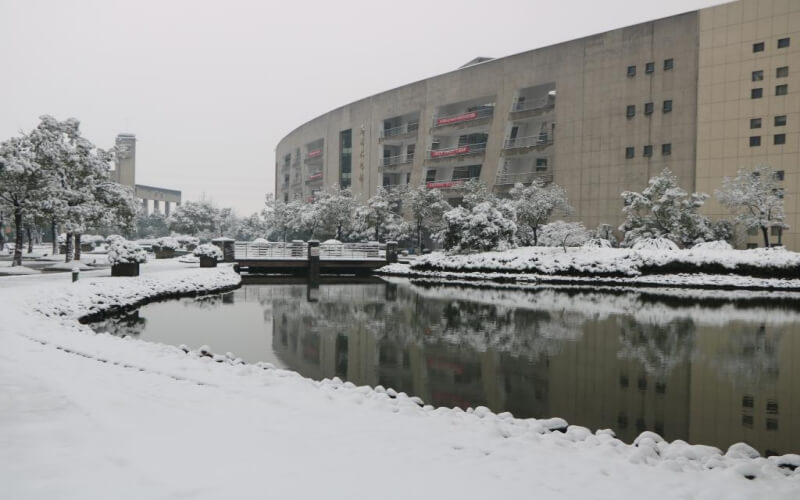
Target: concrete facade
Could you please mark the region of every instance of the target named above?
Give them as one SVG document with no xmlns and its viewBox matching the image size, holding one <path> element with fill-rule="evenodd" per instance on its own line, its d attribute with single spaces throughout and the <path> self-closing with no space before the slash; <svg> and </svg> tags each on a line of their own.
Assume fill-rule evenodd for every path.
<svg viewBox="0 0 800 500">
<path fill-rule="evenodd" d="M 148 215 L 152 213 L 162 213 L 166 216 L 170 216 L 171 206 L 179 206 L 181 202 L 181 191 L 138 184 L 135 183 L 136 175 L 135 171 L 136 161 L 136 138 L 134 134 L 118 134 L 116 141 L 117 152 L 115 165 L 115 169 L 111 173 L 111 178 L 116 182 L 134 188 L 135 196 L 141 200 L 143 214 Z M 163 212 L 160 206 L 163 201 Z"/>
<path fill-rule="evenodd" d="M 459 183 L 475 176 L 502 195 L 516 182 L 530 183 L 535 177 L 564 186 L 576 211 L 573 217 L 592 229 L 605 222 L 617 227 L 622 221 L 622 191 L 644 189 L 649 178 L 667 167 L 677 175 L 684 190 L 714 193 L 725 175 L 734 175 L 737 169 L 765 162 L 785 171 L 787 222 L 792 228 L 783 233 L 783 242 L 795 250 L 800 244 L 793 228 L 797 226 L 798 142 L 798 94 L 792 80 L 796 71 L 789 69 L 787 95 L 775 96 L 774 73 L 778 67 L 795 66 L 800 40 L 800 3 L 789 0 L 740 0 L 733 3 L 640 24 L 506 57 L 485 61 L 356 101 L 306 122 L 281 140 L 276 149 L 276 198 L 313 200 L 313 193 L 325 186 L 348 185 L 364 201 L 376 192 L 378 186 L 421 185 L 442 189 L 456 203 Z M 787 115 L 785 145 L 772 145 L 771 128 L 763 128 L 765 145 L 756 153 L 749 145 L 745 125 L 754 113 L 765 118 Z M 756 58 L 765 71 L 764 98 L 757 105 L 749 103 L 752 63 Z M 765 41 L 766 50 L 753 58 L 752 47 L 756 39 Z M 795 43 L 778 50 L 776 40 L 795 37 Z M 729 215 L 711 202 L 708 213 L 720 217 Z"/>
</svg>

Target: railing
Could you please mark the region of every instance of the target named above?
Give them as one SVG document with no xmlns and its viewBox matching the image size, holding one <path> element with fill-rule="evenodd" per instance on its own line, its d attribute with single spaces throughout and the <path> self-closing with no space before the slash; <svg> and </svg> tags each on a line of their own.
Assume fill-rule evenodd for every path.
<svg viewBox="0 0 800 500">
<path fill-rule="evenodd" d="M 481 108 L 474 111 L 463 112 L 458 114 L 437 117 L 433 121 L 433 127 L 443 126 L 482 119 L 483 118 L 491 117 L 494 112 L 494 107 L 484 107 L 486 108 Z"/>
<path fill-rule="evenodd" d="M 418 131 L 419 126 L 419 122 L 409 122 L 396 127 L 394 127 L 387 129 L 382 129 L 380 132 L 380 137 L 385 138 L 401 135 Z"/>
<path fill-rule="evenodd" d="M 519 137 L 505 140 L 503 149 L 508 149 L 532 147 L 552 145 L 554 138 L 546 133 L 541 133 L 535 136 Z"/>
<path fill-rule="evenodd" d="M 486 149 L 486 143 L 485 143 L 466 144 L 468 145 L 459 146 L 455 148 L 443 149 L 436 149 L 428 150 L 428 158 L 435 159 L 483 153 Z"/>
<path fill-rule="evenodd" d="M 548 95 L 533 99 L 524 99 L 516 98 L 513 103 L 510 111 L 513 112 L 529 111 L 533 110 L 544 109 L 555 105 L 555 96 L 551 95 Z"/>
<path fill-rule="evenodd" d="M 408 164 L 413 162 L 414 154 L 399 155 L 382 158 L 382 166 L 387 167 L 396 166 L 404 164 Z"/>
<path fill-rule="evenodd" d="M 269 242 L 265 243 L 243 242 L 235 242 L 234 247 L 234 259 L 239 260 L 308 260 L 308 243 L 301 241 L 293 241 L 291 242 Z M 378 243 L 322 243 L 320 247 L 320 260 L 386 260 L 386 245 Z"/>
<path fill-rule="evenodd" d="M 553 177 L 552 173 L 531 171 L 530 172 L 514 173 L 498 173 L 495 182 L 496 185 L 512 185 L 517 183 L 528 184 L 532 183 L 535 180 L 541 180 L 545 183 L 549 183 L 552 182 Z"/>
</svg>

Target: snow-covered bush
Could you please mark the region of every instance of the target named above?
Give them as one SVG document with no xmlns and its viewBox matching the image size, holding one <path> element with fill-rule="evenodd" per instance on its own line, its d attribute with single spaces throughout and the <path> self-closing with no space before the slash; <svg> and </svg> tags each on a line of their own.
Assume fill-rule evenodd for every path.
<svg viewBox="0 0 800 500">
<path fill-rule="evenodd" d="M 516 230 L 516 224 L 488 201 L 477 204 L 470 211 L 463 207 L 458 207 L 445 212 L 444 217 L 447 226 L 444 232 L 444 244 L 447 249 L 453 252 L 463 252 L 497 250 L 503 250 L 513 247 L 513 241 Z"/>
<path fill-rule="evenodd" d="M 717 240 L 713 241 L 703 242 L 697 244 L 692 247 L 692 249 L 712 251 L 727 250 L 732 250 L 733 248 L 731 244 L 726 241 L 722 240 Z"/>
<path fill-rule="evenodd" d="M 671 251 L 680 249 L 672 240 L 665 238 L 642 238 L 634 243 L 632 249 L 637 251 L 644 250 Z"/>
<path fill-rule="evenodd" d="M 197 246 L 200 242 L 199 238 L 194 236 L 181 234 L 174 234 L 171 238 L 177 241 L 181 247 Z"/>
<path fill-rule="evenodd" d="M 153 244 L 154 250 L 177 250 L 181 245 L 176 238 L 170 237 L 161 237 L 156 240 Z"/>
<path fill-rule="evenodd" d="M 223 253 L 221 249 L 216 245 L 207 243 L 208 244 L 202 244 L 196 247 L 193 251 L 193 255 L 199 257 L 207 257 L 219 260 L 223 259 Z"/>
<path fill-rule="evenodd" d="M 576 222 L 555 221 L 541 227 L 539 231 L 540 232 L 539 241 L 542 246 L 558 246 L 563 248 L 566 253 L 566 247 L 580 246 L 590 238 L 590 233 L 582 223 Z"/>
<path fill-rule="evenodd" d="M 253 239 L 252 243 L 258 245 L 269 245 L 270 242 L 267 239 L 258 237 L 260 238 Z"/>
<path fill-rule="evenodd" d="M 147 262 L 147 255 L 144 249 L 135 243 L 131 242 L 119 237 L 109 243 L 107 256 L 108 261 L 111 265 L 136 263 L 140 264 Z"/>
<path fill-rule="evenodd" d="M 584 242 L 582 246 L 585 248 L 612 248 L 612 245 L 610 241 L 605 239 L 599 238 L 591 238 Z"/>
<path fill-rule="evenodd" d="M 105 238 L 105 243 L 110 244 L 115 241 L 118 240 L 123 240 L 124 242 L 125 238 L 123 236 L 116 234 L 112 234 Z"/>
</svg>

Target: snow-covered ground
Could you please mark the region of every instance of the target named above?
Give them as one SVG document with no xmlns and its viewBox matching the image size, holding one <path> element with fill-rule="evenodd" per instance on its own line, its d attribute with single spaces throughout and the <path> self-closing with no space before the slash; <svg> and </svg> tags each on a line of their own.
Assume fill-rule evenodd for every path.
<svg viewBox="0 0 800 500">
<path fill-rule="evenodd" d="M 0 301 L 3 311 L 0 327 L 0 498 L 116 498 L 495 498 L 797 498 L 800 492 L 800 455 L 754 459 L 750 447 L 735 445 L 724 454 L 713 448 L 677 442 L 666 443 L 652 433 L 644 433 L 635 444 L 623 444 L 610 433 L 571 426 L 561 433 L 562 419 L 516 419 L 508 414 L 495 415 L 484 408 L 466 411 L 418 406 L 416 400 L 383 388 L 357 387 L 337 380 L 317 382 L 265 365 L 243 365 L 222 357 L 214 359 L 174 347 L 96 334 L 76 320 L 86 314 L 137 303 L 153 295 L 208 291 L 237 284 L 240 278 L 227 266 L 202 270 L 172 260 L 146 264 L 139 278 L 109 278 L 108 270 L 89 272 L 73 285 L 65 274 L 0 278 Z"/>
</svg>

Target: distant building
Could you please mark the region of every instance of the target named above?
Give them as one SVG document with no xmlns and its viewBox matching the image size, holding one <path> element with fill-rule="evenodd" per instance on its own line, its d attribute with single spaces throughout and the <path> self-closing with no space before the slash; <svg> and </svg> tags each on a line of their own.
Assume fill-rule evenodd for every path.
<svg viewBox="0 0 800 500">
<path fill-rule="evenodd" d="M 476 58 L 457 70 L 368 97 L 326 113 L 294 129 L 276 147 L 276 198 L 310 200 L 319 189 L 336 184 L 350 188 L 362 201 L 374 194 L 379 186 L 425 185 L 443 190 L 453 203 L 459 202 L 459 185 L 468 179 L 479 179 L 502 196 L 517 182 L 526 184 L 538 179 L 564 186 L 576 211 L 573 218 L 593 228 L 605 222 L 617 226 L 623 221 L 621 191 L 645 189 L 650 178 L 668 167 L 677 175 L 683 189 L 713 194 L 725 176 L 734 176 L 739 168 L 769 164 L 783 181 L 788 229 L 782 235 L 783 244 L 800 251 L 800 203 L 796 200 L 800 183 L 800 0 L 740 0 L 730 3 L 643 23 L 502 58 Z M 728 217 L 728 211 L 712 198 L 705 206 L 706 213 L 716 218 Z M 757 245 L 759 235 L 749 235 L 749 245 Z"/>
<path fill-rule="evenodd" d="M 116 139 L 116 146 L 118 151 L 115 164 L 115 169 L 112 173 L 112 179 L 121 184 L 134 188 L 136 197 L 142 201 L 143 213 L 147 215 L 151 213 L 151 201 L 152 203 L 152 213 L 162 213 L 166 216 L 170 216 L 171 204 L 179 206 L 181 202 L 181 191 L 143 185 L 135 183 L 136 149 L 136 138 L 134 134 L 123 133 L 118 135 Z M 160 208 L 163 202 L 163 210 Z"/>
</svg>

